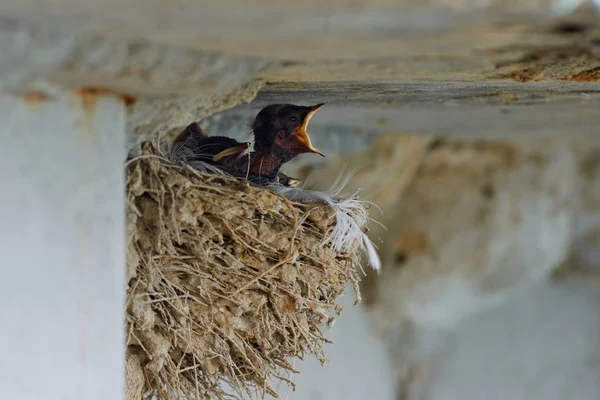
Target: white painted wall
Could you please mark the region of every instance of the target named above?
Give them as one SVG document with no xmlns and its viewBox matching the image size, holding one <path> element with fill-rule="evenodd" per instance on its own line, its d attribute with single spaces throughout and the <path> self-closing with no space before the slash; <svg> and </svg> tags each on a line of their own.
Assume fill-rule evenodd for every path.
<svg viewBox="0 0 600 400">
<path fill-rule="evenodd" d="M 561 284 L 544 284 L 535 288 L 525 296 L 515 299 L 501 308 L 468 321 L 460 327 L 450 346 L 449 357 L 442 363 L 440 372 L 431 388 L 428 400 L 596 400 L 600 398 L 600 292 L 597 288 L 583 282 Z"/>
<path fill-rule="evenodd" d="M 120 99 L 109 97 L 90 98 L 87 104 L 75 93 L 55 93 L 49 98 L 39 95 L 24 97 L 3 93 L 0 97 L 0 180 L 2 187 L 0 216 L 0 399 L 23 400 L 91 400 L 122 399 L 124 392 L 124 332 L 125 198 L 123 162 L 125 155 L 125 108 Z"/>
<path fill-rule="evenodd" d="M 323 367 L 314 357 L 296 361 L 295 368 L 301 372 L 292 377 L 293 382 L 298 386 L 294 392 L 283 386 L 279 387 L 282 398 L 290 400 L 384 400 L 393 399 L 394 387 L 393 380 L 382 344 L 374 337 L 369 329 L 361 307 L 353 307 L 354 295 L 350 290 L 340 301 L 344 308 L 342 315 L 325 336 L 335 343 L 325 347 L 328 361 Z"/>
<path fill-rule="evenodd" d="M 582 282 L 559 283 L 542 283 L 523 296 L 517 297 L 503 306 L 465 321 L 450 338 L 442 356 L 432 361 L 438 363 L 435 375 L 426 378 L 430 385 L 420 400 L 596 400 L 600 397 L 600 292 L 596 286 Z M 349 307 L 329 335 L 336 343 L 327 349 L 331 361 L 322 368 L 317 361 L 309 360 L 295 364 L 302 372 L 294 379 L 298 386 L 296 391 L 287 395 L 287 400 L 395 400 L 393 380 L 386 369 L 387 363 L 381 348 L 370 335 L 360 310 Z M 352 299 L 345 298 L 346 305 Z"/>
</svg>

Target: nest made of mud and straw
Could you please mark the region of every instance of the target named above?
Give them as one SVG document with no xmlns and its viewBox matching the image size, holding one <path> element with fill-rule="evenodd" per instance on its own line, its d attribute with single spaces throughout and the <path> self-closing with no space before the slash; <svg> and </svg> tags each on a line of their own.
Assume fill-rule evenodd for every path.
<svg viewBox="0 0 600 400">
<path fill-rule="evenodd" d="M 334 251 L 328 239 L 337 222 L 330 204 L 315 202 L 305 204 L 293 202 L 281 195 L 227 176 L 202 173 L 186 165 L 177 165 L 166 159 L 155 142 L 144 143 L 142 155 L 127 162 L 128 218 L 127 385 L 128 398 L 138 398 L 143 391 L 163 398 L 240 398 L 246 394 L 262 399 L 266 393 L 277 395 L 273 383 L 275 377 L 287 381 L 293 369 L 292 359 L 311 353 L 324 363 L 323 344 L 328 342 L 322 331 L 342 309 L 335 301 L 352 284 L 358 298 L 358 255 L 356 251 Z"/>
</svg>

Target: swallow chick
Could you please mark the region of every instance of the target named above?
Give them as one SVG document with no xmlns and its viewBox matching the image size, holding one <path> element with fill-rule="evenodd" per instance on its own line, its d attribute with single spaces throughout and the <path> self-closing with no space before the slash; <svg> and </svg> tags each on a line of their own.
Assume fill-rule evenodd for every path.
<svg viewBox="0 0 600 400">
<path fill-rule="evenodd" d="M 312 106 L 300 106 L 288 104 L 276 104 L 265 107 L 257 115 L 252 126 L 254 137 L 254 151 L 250 154 L 249 161 L 244 165 L 239 164 L 239 168 L 246 172 L 247 179 L 255 183 L 264 184 L 275 182 L 279 178 L 279 183 L 286 184 L 290 178 L 280 172 L 282 165 L 290 161 L 300 154 L 313 153 L 325 156 L 322 152 L 312 145 L 307 129 L 309 121 L 323 104 L 323 103 Z M 225 156 L 230 157 L 243 151 L 243 145 L 236 148 L 230 148 L 217 155 L 217 157 Z"/>
<path fill-rule="evenodd" d="M 187 162 L 201 161 L 216 166 L 226 166 L 231 163 L 244 156 L 249 154 L 250 143 L 241 143 L 232 138 L 221 136 L 209 136 L 203 131 L 197 122 L 193 122 L 182 131 L 173 142 L 173 146 L 176 152 Z M 239 150 L 228 155 L 227 149 L 237 148 Z"/>
<path fill-rule="evenodd" d="M 287 186 L 297 186 L 298 180 L 280 172 L 282 165 L 303 153 L 315 153 L 324 157 L 323 153 L 312 145 L 310 138 L 306 130 L 309 122 L 318 109 L 325 104 L 320 103 L 314 106 L 300 106 L 288 104 L 278 104 L 270 105 L 262 109 L 255 118 L 252 127 L 254 138 L 254 151 L 249 153 L 250 143 L 242 143 L 230 138 L 222 136 L 211 137 L 205 134 L 196 123 L 190 125 L 179 135 L 174 144 L 180 147 L 189 161 L 202 161 L 216 166 L 237 177 L 244 177 L 252 183 L 263 185 L 271 183 L 277 183 Z"/>
</svg>

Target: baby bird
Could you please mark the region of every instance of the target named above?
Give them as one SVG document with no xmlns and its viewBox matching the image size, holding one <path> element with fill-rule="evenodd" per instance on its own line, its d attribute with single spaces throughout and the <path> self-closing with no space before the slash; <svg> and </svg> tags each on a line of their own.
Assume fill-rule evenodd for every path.
<svg viewBox="0 0 600 400">
<path fill-rule="evenodd" d="M 282 165 L 303 153 L 315 153 L 324 157 L 323 153 L 312 145 L 311 141 L 306 129 L 311 118 L 323 104 L 312 106 L 300 106 L 288 104 L 276 104 L 265 107 L 257 115 L 252 126 L 254 137 L 254 152 L 249 151 L 250 143 L 242 143 L 228 137 L 220 136 L 207 136 L 196 123 L 189 125 L 176 139 L 174 145 L 182 152 L 187 161 L 202 161 L 218 167 L 235 176 L 247 178 L 251 182 L 261 185 L 277 182 L 287 186 L 296 186 L 298 181 L 280 172 Z"/>
</svg>

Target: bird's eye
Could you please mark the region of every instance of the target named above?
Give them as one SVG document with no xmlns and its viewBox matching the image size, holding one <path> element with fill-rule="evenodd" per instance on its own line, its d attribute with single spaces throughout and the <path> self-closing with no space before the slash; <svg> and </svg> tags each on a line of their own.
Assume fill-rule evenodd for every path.
<svg viewBox="0 0 600 400">
<path fill-rule="evenodd" d="M 295 123 L 298 121 L 298 117 L 295 115 L 291 115 L 289 118 L 290 122 Z"/>
</svg>

